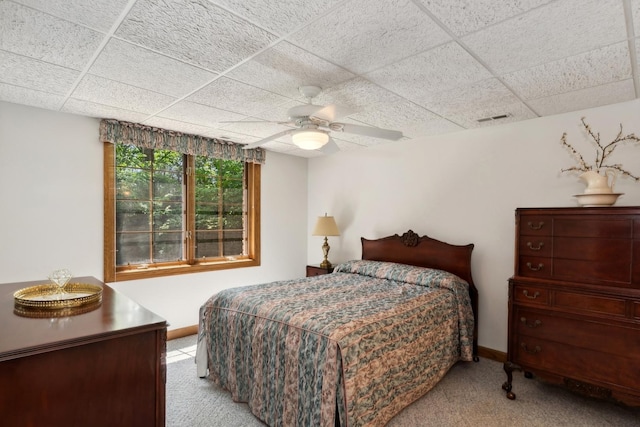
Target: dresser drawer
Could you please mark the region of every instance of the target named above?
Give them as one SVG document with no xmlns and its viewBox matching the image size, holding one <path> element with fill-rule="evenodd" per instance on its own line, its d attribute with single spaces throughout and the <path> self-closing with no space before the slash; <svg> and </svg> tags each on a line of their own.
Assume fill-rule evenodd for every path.
<svg viewBox="0 0 640 427">
<path fill-rule="evenodd" d="M 553 234 L 556 236 L 579 237 L 584 238 L 588 237 L 609 239 L 613 238 L 618 239 L 631 239 L 633 236 L 633 220 L 622 217 L 607 217 L 603 216 L 599 218 L 593 215 L 584 217 L 578 216 L 558 217 L 554 218 Z"/>
<path fill-rule="evenodd" d="M 552 277 L 552 258 L 544 257 L 536 257 L 523 255 L 519 257 L 519 262 L 518 275 L 526 277 L 547 278 Z"/>
<path fill-rule="evenodd" d="M 549 290 L 543 287 L 539 287 L 521 284 L 515 284 L 513 290 L 513 297 L 516 303 L 523 303 L 541 305 L 547 305 L 549 302 Z"/>
<path fill-rule="evenodd" d="M 519 240 L 519 251 L 520 255 L 543 257 L 550 257 L 552 254 L 552 240 L 550 236 L 522 236 Z"/>
<path fill-rule="evenodd" d="M 640 364 L 640 330 L 629 327 L 619 326 L 600 321 L 565 317 L 554 312 L 522 308 L 518 308 L 513 321 L 517 323 L 513 326 L 521 340 L 525 340 L 525 337 L 537 338 L 569 345 L 582 349 L 589 349 L 613 355 L 624 355 L 637 360 Z"/>
<path fill-rule="evenodd" d="M 619 297 L 611 297 L 599 295 L 586 294 L 561 291 L 555 291 L 554 307 L 565 309 L 569 311 L 579 311 L 588 314 L 606 315 L 615 318 L 615 317 L 624 318 L 626 315 L 626 299 Z"/>
<path fill-rule="evenodd" d="M 632 359 L 627 356 L 613 355 L 594 350 L 578 348 L 567 344 L 549 341 L 539 338 L 527 336 L 519 336 L 514 349 L 514 361 L 526 369 L 536 370 L 536 368 L 565 377 L 607 386 L 612 385 L 618 388 L 628 388 L 638 390 L 638 378 L 640 378 L 640 364 L 637 359 Z"/>
<path fill-rule="evenodd" d="M 521 215 L 519 223 L 519 229 L 518 231 L 520 235 L 535 236 L 550 236 L 552 233 L 552 217 L 547 215 Z"/>
</svg>

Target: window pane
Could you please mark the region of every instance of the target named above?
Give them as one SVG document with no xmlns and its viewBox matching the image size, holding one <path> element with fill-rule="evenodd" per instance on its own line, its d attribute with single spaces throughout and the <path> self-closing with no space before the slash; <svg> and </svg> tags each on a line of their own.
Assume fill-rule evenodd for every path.
<svg viewBox="0 0 640 427">
<path fill-rule="evenodd" d="M 174 203 L 176 202 L 153 202 L 153 231 L 168 230 L 176 230 L 180 231 L 183 230 L 183 223 L 182 202 Z"/>
<path fill-rule="evenodd" d="M 173 172 L 181 175 L 183 168 L 183 163 L 184 155 L 180 153 L 174 151 L 166 150 L 154 150 L 153 153 L 153 166 L 154 170 L 158 171 L 169 172 Z"/>
<path fill-rule="evenodd" d="M 240 213 L 234 215 L 230 214 L 225 215 L 224 229 L 237 229 L 242 230 L 243 226 L 243 219 L 242 212 L 238 212 Z"/>
<path fill-rule="evenodd" d="M 218 232 L 197 231 L 196 234 L 196 258 L 201 258 L 218 257 L 222 256 L 219 245 L 220 241 Z"/>
<path fill-rule="evenodd" d="M 240 183 L 240 188 L 225 188 L 223 195 L 225 203 L 229 203 L 242 204 L 243 200 L 243 192 L 242 183 Z"/>
<path fill-rule="evenodd" d="M 164 200 L 181 201 L 183 196 L 182 172 L 169 172 L 155 171 L 153 175 L 153 200 Z"/>
<path fill-rule="evenodd" d="M 153 247 L 154 251 L 154 262 L 178 261 L 183 260 L 183 233 L 181 232 L 164 232 L 154 233 L 154 243 Z"/>
<path fill-rule="evenodd" d="M 130 264 L 143 264 L 151 262 L 150 255 L 150 249 L 151 245 L 149 233 L 116 233 L 116 240 L 117 247 L 116 256 L 116 263 L 118 266 L 122 266 Z"/>
<path fill-rule="evenodd" d="M 149 171 L 140 169 L 124 167 L 120 167 L 117 171 L 116 182 L 116 199 L 140 199 L 145 200 L 149 199 L 149 190 L 151 179 L 151 175 Z"/>
<path fill-rule="evenodd" d="M 116 165 L 118 166 L 125 165 L 129 167 L 148 170 L 151 169 L 151 160 L 147 155 L 149 151 L 137 146 L 121 144 L 116 144 Z"/>
<path fill-rule="evenodd" d="M 243 247 L 243 231 L 224 231 L 224 250 L 225 256 L 238 256 L 244 254 Z"/>
<path fill-rule="evenodd" d="M 116 231 L 150 231 L 151 217 L 151 202 L 133 201 L 124 201 L 117 201 L 116 207 L 117 211 L 116 220 Z"/>
</svg>

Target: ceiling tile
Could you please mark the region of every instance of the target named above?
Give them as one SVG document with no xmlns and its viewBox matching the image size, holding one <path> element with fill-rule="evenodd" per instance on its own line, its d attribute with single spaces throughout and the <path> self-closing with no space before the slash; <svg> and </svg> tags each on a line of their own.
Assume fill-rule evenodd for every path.
<svg viewBox="0 0 640 427">
<path fill-rule="evenodd" d="M 510 113 L 507 111 L 500 111 L 500 108 L 520 102 L 512 92 L 505 87 L 499 80 L 494 78 L 486 80 L 467 86 L 447 90 L 434 94 L 430 102 L 426 107 L 430 110 L 442 116 L 447 117 L 468 112 L 492 110 L 496 110 L 495 115 Z M 478 115 L 474 120 L 486 117 L 483 115 Z"/>
<path fill-rule="evenodd" d="M 321 2 L 312 2 L 301 0 L 273 1 L 255 0 L 212 0 L 213 2 L 225 7 L 238 14 L 278 35 L 284 35 L 311 20 L 315 19 L 323 14 L 329 9 L 343 0 L 325 0 Z"/>
<path fill-rule="evenodd" d="M 80 70 L 85 67 L 103 38 L 103 34 L 30 8 L 7 1 L 0 1 L 0 49 L 69 68 Z M 29 37 L 24 36 L 29 33 Z"/>
<path fill-rule="evenodd" d="M 120 12 L 127 4 L 129 0 L 12 0 L 18 3 L 22 4 L 66 20 L 86 26 L 106 33 L 116 21 L 119 16 Z"/>
<path fill-rule="evenodd" d="M 435 116 L 435 118 L 415 122 L 408 125 L 403 128 L 403 132 L 408 136 L 412 138 L 416 138 L 433 135 L 437 135 L 462 130 L 465 128 L 447 119 Z"/>
<path fill-rule="evenodd" d="M 11 84 L 37 90 L 44 92 L 50 92 L 64 95 L 72 88 L 76 80 L 80 76 L 80 72 L 59 66 L 0 50 L 0 82 Z"/>
<path fill-rule="evenodd" d="M 94 117 L 115 119 L 138 123 L 140 123 L 145 119 L 146 114 L 115 107 L 77 99 L 68 99 L 62 108 L 61 111 Z"/>
<path fill-rule="evenodd" d="M 289 99 L 274 93 L 263 90 L 222 76 L 187 98 L 188 101 L 195 102 L 238 113 L 238 114 L 251 115 L 255 113 L 269 109 L 272 105 L 280 105 L 290 101 Z"/>
<path fill-rule="evenodd" d="M 378 106 L 401 101 L 401 97 L 363 78 L 354 78 L 322 92 L 318 97 L 314 98 L 314 104 L 323 105 L 335 104 L 342 107 L 352 108 L 360 112 L 362 112 L 377 108 Z"/>
<path fill-rule="evenodd" d="M 630 0 L 631 4 L 632 15 L 633 25 L 635 30 L 635 34 L 636 36 L 640 36 L 640 0 Z"/>
<path fill-rule="evenodd" d="M 13 103 L 29 105 L 36 107 L 54 110 L 58 110 L 64 101 L 64 97 L 60 95 L 35 90 L 8 84 L 0 83 L 0 101 L 4 101 Z"/>
<path fill-rule="evenodd" d="M 295 100 L 291 100 L 281 105 L 274 106 L 268 109 L 259 112 L 253 115 L 255 118 L 268 121 L 279 122 L 285 122 L 289 120 L 289 115 L 288 113 L 290 108 L 303 104 L 303 102 Z"/>
<path fill-rule="evenodd" d="M 72 94 L 73 98 L 111 106 L 141 113 L 146 113 L 150 114 L 155 113 L 168 105 L 176 99 L 165 95 L 95 76 L 90 75 L 86 75 L 79 84 Z"/>
<path fill-rule="evenodd" d="M 246 123 L 235 123 L 223 124 L 222 128 L 226 131 L 230 131 L 261 138 L 265 138 L 288 129 L 292 127 L 275 123 L 267 122 L 248 122 Z"/>
<path fill-rule="evenodd" d="M 349 116 L 350 119 L 356 120 L 368 125 L 383 128 L 395 130 L 405 130 L 405 136 L 413 137 L 418 135 L 409 134 L 405 129 L 414 124 L 438 118 L 435 114 L 415 104 L 405 100 L 393 103 L 383 104 L 376 109 L 354 114 Z"/>
<path fill-rule="evenodd" d="M 418 102 L 428 98 L 431 93 L 466 85 L 493 77 L 490 73 L 456 42 L 451 42 L 369 73 L 366 77 L 379 85 L 407 98 Z"/>
<path fill-rule="evenodd" d="M 221 72 L 233 66 L 264 48 L 277 39 L 275 36 L 206 1 L 188 0 L 159 1 L 151 0 L 138 0 L 117 31 L 116 35 L 181 60 L 204 67 L 212 71 Z"/>
<path fill-rule="evenodd" d="M 587 88 L 575 91 L 529 101 L 530 106 L 540 115 L 551 115 L 574 111 L 628 101 L 635 98 L 634 89 L 634 84 L 632 79 L 625 80 Z"/>
<path fill-rule="evenodd" d="M 141 88 L 176 97 L 181 97 L 186 95 L 214 78 L 216 74 L 179 61 L 117 39 L 111 39 L 100 54 L 90 69 L 88 73 L 124 83 Z"/>
<path fill-rule="evenodd" d="M 199 104 L 186 101 L 181 101 L 158 113 L 158 116 L 209 127 L 222 127 L 221 121 L 236 120 L 241 120 L 245 116 L 231 112 Z"/>
<path fill-rule="evenodd" d="M 437 0 L 420 0 L 430 12 L 448 27 L 452 32 L 458 36 L 462 36 L 530 10 L 554 0 L 530 0 L 508 1 L 483 0 L 465 1 Z"/>
<path fill-rule="evenodd" d="M 517 93 L 525 99 L 540 98 L 572 91 L 624 79 L 631 77 L 631 66 L 627 41 L 602 48 L 516 72 L 503 76 L 504 81 Z"/>
<path fill-rule="evenodd" d="M 327 88 L 353 78 L 354 74 L 289 43 L 281 42 L 275 46 L 229 72 L 228 76 L 288 97 L 295 98 L 301 97 L 297 87 L 307 85 L 314 85 Z"/>
<path fill-rule="evenodd" d="M 208 127 L 162 117 L 154 116 L 156 117 L 147 118 L 143 123 L 144 125 L 166 129 L 183 133 L 204 136 L 209 136 L 209 133 L 215 131 L 215 129 Z"/>
<path fill-rule="evenodd" d="M 505 102 L 484 105 L 458 112 L 452 113 L 448 116 L 450 120 L 454 121 L 463 127 L 468 129 L 475 128 L 486 127 L 531 119 L 538 117 L 534 112 L 521 102 L 516 102 L 508 103 L 505 99 Z M 504 118 L 479 121 L 477 120 L 504 115 L 509 115 Z"/>
<path fill-rule="evenodd" d="M 577 8 L 575 0 L 560 0 L 530 11 L 511 20 L 505 21 L 465 37 L 461 40 L 469 47 L 498 74 L 502 74 L 560 59 L 625 40 L 626 34 L 622 2 L 618 0 L 585 0 L 580 2 Z"/>
<path fill-rule="evenodd" d="M 419 8 L 414 3 L 404 0 L 391 0 L 375 2 L 368 0 L 354 0 L 341 8 L 292 35 L 289 40 L 296 44 L 351 71 L 363 73 L 379 68 L 447 41 L 451 38 Z"/>
</svg>

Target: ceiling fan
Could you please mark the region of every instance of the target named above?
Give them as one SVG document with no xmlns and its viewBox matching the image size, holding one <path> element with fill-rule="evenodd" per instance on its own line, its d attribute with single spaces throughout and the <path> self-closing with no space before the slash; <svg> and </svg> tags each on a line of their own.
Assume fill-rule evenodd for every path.
<svg viewBox="0 0 640 427">
<path fill-rule="evenodd" d="M 299 92 L 308 99 L 308 103 L 292 107 L 288 111 L 289 121 L 283 122 L 271 122 L 294 127 L 296 129 L 289 129 L 243 146 L 244 150 L 258 147 L 268 142 L 287 135 L 291 135 L 292 142 L 301 149 L 310 150 L 319 150 L 324 153 L 329 154 L 339 150 L 338 146 L 330 136 L 330 132 L 341 132 L 392 140 L 398 140 L 404 135 L 399 131 L 366 126 L 335 122 L 337 118 L 346 116 L 355 112 L 351 109 L 332 105 L 322 106 L 313 104 L 312 99 L 321 93 L 321 88 L 317 86 L 300 86 Z M 248 123 L 246 121 L 234 123 Z"/>
</svg>

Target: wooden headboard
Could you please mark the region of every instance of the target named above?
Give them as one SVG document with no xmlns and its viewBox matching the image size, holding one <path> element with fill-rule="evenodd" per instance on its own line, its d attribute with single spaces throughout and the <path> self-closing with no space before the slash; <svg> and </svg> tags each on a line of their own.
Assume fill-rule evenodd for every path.
<svg viewBox="0 0 640 427">
<path fill-rule="evenodd" d="M 474 313 L 474 360 L 478 361 L 477 354 L 478 316 L 478 293 L 472 278 L 471 267 L 471 256 L 474 246 L 473 244 L 463 245 L 453 245 L 424 236 L 420 236 L 411 230 L 401 236 L 397 234 L 379 239 L 370 240 L 362 237 L 362 260 L 370 260 L 392 262 L 447 271 L 456 275 L 466 281 L 469 285 L 469 292 Z"/>
</svg>

